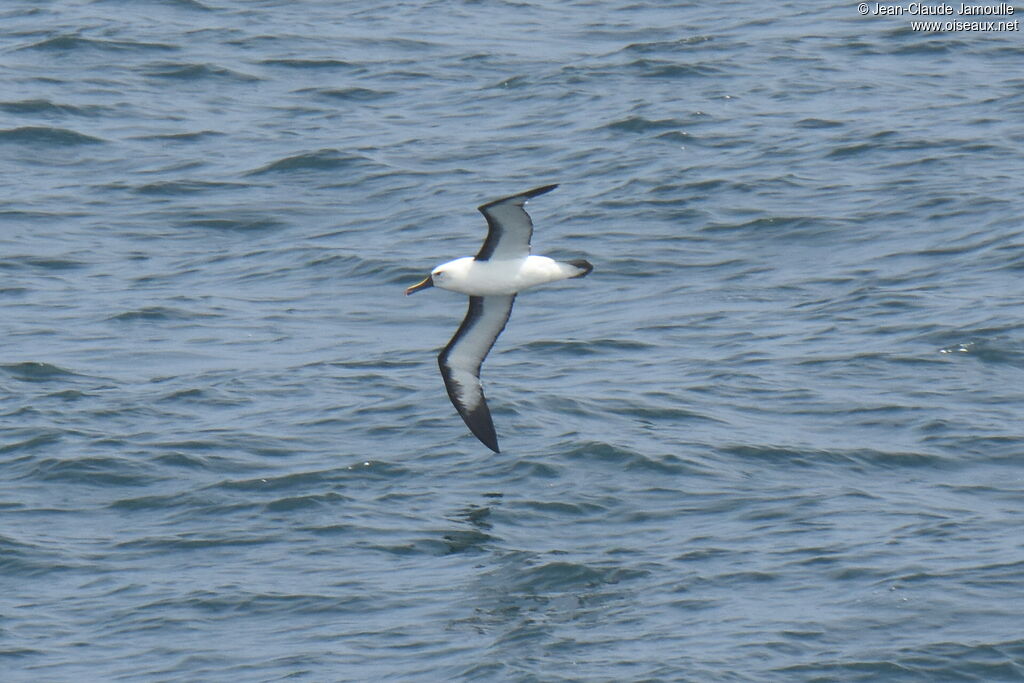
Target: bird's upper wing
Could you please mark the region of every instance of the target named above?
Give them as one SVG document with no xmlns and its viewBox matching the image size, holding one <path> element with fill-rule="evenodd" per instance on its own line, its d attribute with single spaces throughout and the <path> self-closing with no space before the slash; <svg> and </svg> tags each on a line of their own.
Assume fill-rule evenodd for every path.
<svg viewBox="0 0 1024 683">
<path fill-rule="evenodd" d="M 556 188 L 557 183 L 533 189 L 526 192 L 492 201 L 479 207 L 487 222 L 489 230 L 485 241 L 475 259 L 481 261 L 524 257 L 530 254 L 530 242 L 533 228 L 531 219 L 524 208 L 525 203 L 531 198 L 548 192 Z"/>
<path fill-rule="evenodd" d="M 497 438 L 479 376 L 482 363 L 505 326 L 511 311 L 515 295 L 500 295 L 483 297 L 471 296 L 466 316 L 455 334 L 437 358 L 449 398 L 472 433 L 485 445 L 494 451 L 499 452 Z"/>
</svg>

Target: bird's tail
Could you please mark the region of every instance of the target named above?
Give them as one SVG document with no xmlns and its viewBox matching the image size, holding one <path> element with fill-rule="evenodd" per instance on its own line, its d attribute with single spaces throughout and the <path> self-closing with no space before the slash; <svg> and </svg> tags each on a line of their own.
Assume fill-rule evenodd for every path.
<svg viewBox="0 0 1024 683">
<path fill-rule="evenodd" d="M 580 270 L 580 272 L 574 275 L 570 276 L 570 278 L 582 278 L 589 274 L 593 269 L 593 265 L 588 261 L 581 259 L 567 261 L 568 264 L 573 266 Z"/>
</svg>

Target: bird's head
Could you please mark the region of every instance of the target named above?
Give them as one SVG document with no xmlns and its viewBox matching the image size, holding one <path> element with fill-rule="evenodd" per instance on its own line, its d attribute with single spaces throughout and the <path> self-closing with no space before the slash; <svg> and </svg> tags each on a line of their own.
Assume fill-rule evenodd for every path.
<svg viewBox="0 0 1024 683">
<path fill-rule="evenodd" d="M 437 268 L 423 280 L 405 290 L 406 295 L 409 295 L 418 291 L 435 286 L 435 278 L 438 282 L 444 279 L 445 274 L 443 270 L 439 268 Z"/>
<path fill-rule="evenodd" d="M 433 287 L 455 291 L 463 291 L 462 287 L 474 263 L 474 259 L 470 257 L 464 257 L 437 265 L 424 280 L 406 289 L 406 295 L 428 288 Z"/>
</svg>

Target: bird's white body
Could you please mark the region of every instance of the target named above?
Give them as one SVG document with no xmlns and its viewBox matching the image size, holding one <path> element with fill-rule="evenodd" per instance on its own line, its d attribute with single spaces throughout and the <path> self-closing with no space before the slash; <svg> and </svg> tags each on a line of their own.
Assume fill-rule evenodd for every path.
<svg viewBox="0 0 1024 683">
<path fill-rule="evenodd" d="M 510 295 L 538 285 L 578 277 L 583 269 L 569 263 L 559 262 L 545 256 L 529 255 L 521 258 L 481 261 L 468 257 L 459 258 L 436 267 L 431 274 L 434 286 L 472 296 Z"/>
</svg>

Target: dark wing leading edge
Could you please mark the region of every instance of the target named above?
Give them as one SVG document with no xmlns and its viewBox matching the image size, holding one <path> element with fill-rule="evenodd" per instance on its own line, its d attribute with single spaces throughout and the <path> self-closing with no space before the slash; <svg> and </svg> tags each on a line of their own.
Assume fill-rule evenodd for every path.
<svg viewBox="0 0 1024 683">
<path fill-rule="evenodd" d="M 482 297 L 470 296 L 467 313 L 456 333 L 438 357 L 439 366 L 450 399 L 472 433 L 485 445 L 495 452 L 499 452 L 496 434 L 479 377 L 482 363 L 505 326 L 511 311 L 515 295 L 501 295 Z"/>
<path fill-rule="evenodd" d="M 487 238 L 475 258 L 480 261 L 525 257 L 530 254 L 530 242 L 533 228 L 531 219 L 524 208 L 525 203 L 531 198 L 548 192 L 556 188 L 557 183 L 533 189 L 523 193 L 499 199 L 480 206 L 479 210 L 486 219 L 489 229 Z"/>
</svg>

